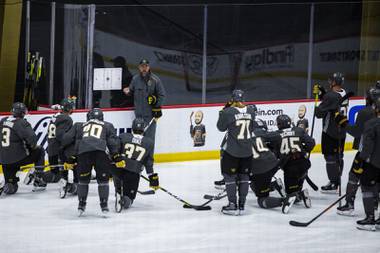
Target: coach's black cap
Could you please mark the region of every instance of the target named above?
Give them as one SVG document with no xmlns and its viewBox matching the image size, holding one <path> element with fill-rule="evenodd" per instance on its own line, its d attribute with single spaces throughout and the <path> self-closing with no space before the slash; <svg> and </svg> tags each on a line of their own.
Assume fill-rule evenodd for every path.
<svg viewBox="0 0 380 253">
<path fill-rule="evenodd" d="M 146 59 L 142 59 L 139 64 L 140 65 L 149 65 L 149 61 Z"/>
</svg>

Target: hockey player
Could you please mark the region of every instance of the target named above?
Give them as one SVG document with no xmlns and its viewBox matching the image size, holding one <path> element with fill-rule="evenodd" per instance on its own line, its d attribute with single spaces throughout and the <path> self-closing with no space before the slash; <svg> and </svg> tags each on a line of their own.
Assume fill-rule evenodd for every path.
<svg viewBox="0 0 380 253">
<path fill-rule="evenodd" d="M 0 124 L 1 139 L 0 152 L 0 163 L 2 164 L 5 181 L 3 192 L 6 194 L 13 194 L 17 192 L 19 179 L 16 175 L 21 166 L 34 163 L 37 166 L 41 166 L 40 168 L 36 168 L 35 172 L 27 175 L 27 185 L 33 181 L 34 191 L 44 190 L 46 188 L 46 184 L 42 178 L 43 174 L 44 158 L 45 152 L 43 148 L 36 143 L 38 139 L 29 122 L 24 117 L 27 113 L 27 108 L 23 103 L 17 102 L 13 104 L 11 112 L 12 116 L 1 119 Z"/>
<path fill-rule="evenodd" d="M 153 141 L 148 137 L 143 136 L 145 125 L 144 119 L 140 118 L 135 118 L 132 124 L 132 133 L 124 133 L 119 136 L 121 143 L 121 154 L 125 157 L 125 161 L 120 159 L 120 157 L 115 157 L 116 166 L 111 169 L 114 180 L 116 200 L 116 210 L 127 209 L 131 206 L 136 197 L 140 179 L 140 174 L 145 166 L 146 173 L 148 174 L 150 182 L 150 187 L 156 190 L 159 188 L 159 179 L 157 173 L 154 173 L 153 168 Z"/>
<path fill-rule="evenodd" d="M 376 182 L 380 176 L 380 106 L 380 98 L 376 98 L 375 104 L 376 118 L 371 119 L 365 124 L 364 129 L 361 149 L 360 151 L 359 160 L 363 161 L 363 166 L 362 168 L 363 172 L 360 178 L 364 210 L 365 210 L 366 218 L 362 220 L 357 221 L 357 228 L 372 231 L 376 230 L 376 227 L 380 229 L 380 218 L 375 221 L 374 213 L 375 207 L 374 205 L 376 196 L 374 194 L 376 186 Z"/>
<path fill-rule="evenodd" d="M 261 120 L 253 123 L 252 141 L 253 161 L 252 166 L 251 187 L 257 197 L 258 204 L 261 208 L 268 209 L 282 206 L 282 213 L 288 213 L 296 198 L 295 196 L 286 197 L 281 188 L 283 187 L 281 179 L 276 180 L 271 183 L 272 178 L 278 170 L 279 160 L 272 151 L 268 148 L 267 143 L 270 143 L 274 139 L 281 139 L 280 135 L 274 132 L 269 133 Z M 279 191 L 282 196 L 281 198 L 270 196 L 270 192 L 274 187 Z"/>
<path fill-rule="evenodd" d="M 346 129 L 348 133 L 354 137 L 353 149 L 359 150 L 359 146 L 363 132 L 365 123 L 369 120 L 376 117 L 375 111 L 373 107 L 373 103 L 377 97 L 380 97 L 380 88 L 372 87 L 367 90 L 366 95 L 366 105 L 358 114 L 355 121 L 355 124 L 352 126 L 347 125 Z M 362 164 L 359 157 L 360 152 L 358 151 L 355 157 L 350 170 L 346 190 L 346 204 L 337 208 L 337 213 L 341 215 L 350 216 L 354 215 L 354 206 L 355 198 L 361 174 L 363 173 Z"/>
<path fill-rule="evenodd" d="M 107 148 L 112 157 L 118 157 L 119 143 L 114 126 L 110 123 L 103 120 L 103 113 L 99 108 L 94 108 L 87 113 L 87 122 L 75 125 L 64 137 L 70 139 L 75 132 L 76 144 L 76 156 L 72 156 L 66 164 L 66 167 L 73 167 L 74 163 L 77 162 L 77 171 L 79 179 L 78 190 L 78 198 L 79 202 L 78 209 L 79 217 L 85 212 L 92 167 L 94 167 L 97 177 L 98 187 L 98 191 L 100 202 L 101 211 L 106 215 L 109 211 L 108 207 L 109 185 L 109 173 L 111 162 L 106 152 Z"/>
<path fill-rule="evenodd" d="M 302 199 L 307 208 L 312 207 L 307 189 L 303 189 L 303 184 L 308 170 L 311 166 L 309 159 L 306 158 L 307 154 L 311 152 L 315 145 L 314 139 L 307 134 L 302 128 L 296 127 L 292 127 L 292 123 L 290 117 L 286 114 L 277 116 L 276 120 L 278 131 L 281 137 L 281 143 L 278 144 L 281 162 L 280 165 L 284 172 L 284 177 L 286 194 L 290 196 L 297 196 L 298 199 Z"/>
<path fill-rule="evenodd" d="M 65 98 L 61 103 L 61 112 L 54 115 L 48 127 L 48 144 L 49 164 L 57 164 L 60 162 L 66 162 L 69 157 L 65 155 L 67 154 L 67 148 L 65 152 L 65 150 L 62 144 L 63 137 L 65 133 L 69 131 L 73 125 L 73 122 L 70 116 L 73 110 L 74 106 L 74 102 L 72 100 Z M 63 198 L 65 197 L 67 191 L 73 194 L 76 194 L 77 184 L 78 181 L 76 171 L 77 170 L 73 169 L 73 183 L 68 183 L 68 171 L 61 169 L 61 173 L 58 168 L 56 169 L 52 169 L 45 177 L 46 182 L 55 182 L 60 181 L 60 197 Z"/>
<path fill-rule="evenodd" d="M 252 162 L 252 153 L 251 140 L 252 124 L 255 118 L 255 111 L 253 107 L 244 105 L 243 91 L 239 90 L 234 90 L 231 99 L 219 113 L 219 117 L 217 123 L 218 130 L 223 132 L 226 131 L 227 138 L 222 148 L 221 167 L 226 186 L 227 195 L 229 203 L 221 209 L 224 214 L 237 215 L 242 214 L 244 211 L 245 202 L 249 187 L 249 174 L 251 170 Z M 236 193 L 238 190 L 239 200 L 237 200 Z"/>
<path fill-rule="evenodd" d="M 320 105 L 316 109 L 316 118 L 323 118 L 322 137 L 321 143 L 322 147 L 322 152 L 326 161 L 326 168 L 329 180 L 330 180 L 328 184 L 321 187 L 322 192 L 336 192 L 340 184 L 340 179 L 343 168 L 343 153 L 346 135 L 346 130 L 338 126 L 335 120 L 335 113 L 340 111 L 343 115 L 347 115 L 348 99 L 341 101 L 346 94 L 346 92 L 342 87 L 344 80 L 343 74 L 339 73 L 334 73 L 329 79 L 330 91 L 326 93 L 323 88 L 317 85 L 314 88 L 314 90 L 320 90 L 322 101 Z"/>
</svg>

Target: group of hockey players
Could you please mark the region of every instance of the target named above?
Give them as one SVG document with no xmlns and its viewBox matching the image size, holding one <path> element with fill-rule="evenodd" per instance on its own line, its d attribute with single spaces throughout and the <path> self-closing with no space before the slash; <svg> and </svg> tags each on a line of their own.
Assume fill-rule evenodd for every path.
<svg viewBox="0 0 380 253">
<path fill-rule="evenodd" d="M 37 137 L 31 126 L 24 117 L 27 112 L 25 105 L 18 102 L 12 105 L 12 116 L 3 118 L 0 122 L 0 128 L 2 135 L 2 140 L 0 150 L 0 157 L 5 179 L 5 184 L 2 188 L 2 193 L 10 195 L 17 192 L 19 179 L 16 174 L 22 165 L 35 164 L 26 176 L 25 183 L 34 185 L 33 191 L 45 190 L 47 183 L 60 182 L 60 197 L 64 198 L 68 192 L 79 197 L 78 211 L 81 216 L 85 211 L 92 169 L 96 170 L 96 177 L 101 211 L 105 214 L 109 212 L 108 204 L 109 190 L 109 179 L 112 174 L 116 195 L 116 208 L 120 210 L 131 206 L 136 196 L 141 172 L 144 166 L 149 177 L 150 188 L 158 189 L 159 185 L 158 175 L 153 170 L 153 139 L 144 136 L 144 132 L 152 123 L 154 119 L 147 125 L 143 118 L 135 118 L 132 124 L 132 133 L 124 133 L 119 136 L 116 135 L 116 130 L 112 124 L 104 120 L 103 112 L 97 108 L 91 109 L 87 114 L 87 121 L 74 123 L 70 116 L 72 112 L 73 104 L 69 99 L 64 99 L 61 105 L 61 112 L 53 116 L 48 128 L 48 148 L 49 164 L 54 165 L 50 171 L 44 172 L 45 165 L 44 160 L 45 152 L 43 148 L 37 144 Z M 73 171 L 73 183 L 68 183 L 68 171 Z"/>
<path fill-rule="evenodd" d="M 3 168 L 5 184 L 0 190 L 7 195 L 17 193 L 19 179 L 16 174 L 24 165 L 35 164 L 24 179 L 25 184 L 33 184 L 33 191 L 43 190 L 48 183 L 59 183 L 60 197 L 65 198 L 68 193 L 79 197 L 78 211 L 81 216 L 85 211 L 92 169 L 96 170 L 96 176 L 101 212 L 108 213 L 109 180 L 111 176 L 115 187 L 116 210 L 129 208 L 136 197 L 141 173 L 144 167 L 148 175 L 150 187 L 156 190 L 160 188 L 158 176 L 153 169 L 154 136 L 155 125 L 158 118 L 162 115 L 160 107 L 150 108 L 148 117 L 137 115 L 132 124 L 132 133 L 124 133 L 117 136 L 113 124 L 104 120 L 103 112 L 97 108 L 89 110 L 86 121 L 74 123 L 70 116 L 73 111 L 74 103 L 69 99 L 64 99 L 61 104 L 61 112 L 53 116 L 48 127 L 48 152 L 50 171 L 45 172 L 45 150 L 37 144 L 37 137 L 31 126 L 24 117 L 28 112 L 24 104 L 18 102 L 12 105 L 11 116 L 3 118 L 0 122 L 1 141 L 0 150 L 0 162 Z M 269 131 L 264 121 L 256 117 L 257 107 L 245 103 L 243 90 L 234 90 L 230 99 L 219 113 L 216 129 L 226 133 L 221 145 L 221 172 L 223 179 L 215 184 L 225 184 L 228 202 L 222 209 L 222 213 L 232 215 L 244 214 L 247 195 L 250 187 L 257 197 L 258 206 L 265 209 L 281 207 L 283 213 L 288 213 L 294 202 L 302 202 L 306 208 L 312 207 L 308 191 L 303 185 L 308 176 L 308 171 L 311 166 L 310 153 L 315 145 L 315 141 L 305 129 L 294 125 L 289 115 L 279 115 L 276 119 L 277 131 Z M 375 230 L 380 224 L 380 219 L 374 215 L 378 205 L 380 174 L 380 82 L 368 90 L 366 96 L 366 107 L 359 112 L 355 124 L 351 127 L 347 122 L 348 95 L 342 87 L 344 80 L 342 73 L 335 73 L 329 80 L 330 88 L 327 92 L 319 85 L 314 85 L 314 93 L 321 98 L 321 103 L 315 109 L 315 117 L 323 119 L 322 152 L 325 158 L 329 183 L 321 188 L 323 192 L 337 192 L 340 188 L 343 169 L 343 154 L 346 132 L 355 137 L 354 148 L 358 150 L 351 168 L 347 185 L 346 203 L 338 208 L 338 215 L 353 215 L 356 190 L 361 187 L 366 218 L 357 222 L 358 229 Z M 284 185 L 280 179 L 274 177 L 279 170 L 283 171 Z M 270 196 L 270 192 L 275 190 L 279 192 L 279 197 Z M 147 104 L 156 103 L 156 97 L 151 97 Z M 69 171 L 73 172 L 73 182 L 69 182 Z M 153 133 L 146 135 L 153 125 Z"/>
</svg>

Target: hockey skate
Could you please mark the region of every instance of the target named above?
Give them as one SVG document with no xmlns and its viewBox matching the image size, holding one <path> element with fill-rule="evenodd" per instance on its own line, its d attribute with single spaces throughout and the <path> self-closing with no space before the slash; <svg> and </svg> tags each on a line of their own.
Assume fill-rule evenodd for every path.
<svg viewBox="0 0 380 253">
<path fill-rule="evenodd" d="M 86 207 L 86 202 L 84 200 L 80 200 L 78 206 L 78 217 L 84 216 L 85 211 Z"/>
<path fill-rule="evenodd" d="M 344 216 L 348 216 L 350 217 L 355 216 L 355 214 L 354 205 L 352 203 L 348 203 L 348 201 L 346 204 L 337 208 L 337 214 Z"/>
<path fill-rule="evenodd" d="M 375 225 L 376 229 L 380 230 L 380 219 L 379 217 L 376 221 L 375 219 Z"/>
<path fill-rule="evenodd" d="M 376 226 L 375 221 L 373 216 L 367 216 L 365 219 L 357 221 L 357 225 L 356 227 L 360 230 L 372 231 L 376 231 Z"/>
<path fill-rule="evenodd" d="M 284 199 L 282 208 L 282 212 L 285 214 L 289 213 L 289 211 L 293 205 L 296 199 L 296 196 L 293 195 L 289 195 Z"/>
<path fill-rule="evenodd" d="M 119 213 L 122 211 L 124 205 L 123 200 L 123 196 L 121 196 L 121 194 L 116 192 L 115 195 L 115 210 L 118 214 Z"/>
<path fill-rule="evenodd" d="M 225 182 L 223 178 L 222 180 L 216 181 L 214 181 L 214 185 L 216 189 L 220 190 L 224 190 L 225 188 Z"/>
<path fill-rule="evenodd" d="M 330 182 L 326 185 L 321 187 L 321 192 L 323 193 L 334 194 L 338 194 L 339 186 L 339 185 L 335 183 Z"/>
<path fill-rule="evenodd" d="M 67 191 L 67 182 L 68 184 L 67 180 L 66 180 L 63 178 L 62 177 L 59 181 L 59 197 L 62 199 L 66 197 Z"/>
<path fill-rule="evenodd" d="M 271 182 L 271 187 L 279 193 L 282 198 L 285 198 L 286 196 L 286 194 L 283 182 L 282 182 L 281 178 L 276 178 L 274 179 L 276 180 Z"/>
<path fill-rule="evenodd" d="M 237 204 L 232 202 L 229 202 L 228 205 L 224 206 L 223 206 L 221 211 L 223 214 L 230 215 L 235 215 L 233 216 L 239 215 L 239 210 L 238 212 Z"/>
<path fill-rule="evenodd" d="M 40 175 L 36 175 L 34 180 L 33 185 L 34 186 L 32 191 L 34 192 L 38 192 L 43 191 L 45 190 L 47 185 L 46 183 Z"/>
<path fill-rule="evenodd" d="M 245 213 L 245 202 L 241 201 L 239 201 L 238 210 L 238 215 L 244 215 Z"/>
<path fill-rule="evenodd" d="M 24 184 L 28 185 L 32 183 L 35 177 L 35 170 L 36 169 L 32 168 L 30 169 L 29 169 L 24 178 Z"/>
<path fill-rule="evenodd" d="M 106 218 L 108 217 L 109 211 L 107 200 L 101 200 L 100 207 L 101 207 L 102 217 Z"/>
<path fill-rule="evenodd" d="M 0 181 L 0 197 L 3 192 L 4 190 L 4 183 L 5 185 L 4 181 Z"/>
<path fill-rule="evenodd" d="M 311 206 L 311 200 L 309 194 L 308 189 L 306 189 L 302 190 L 299 194 L 299 195 L 303 202 L 305 207 L 308 208 L 312 207 Z"/>
</svg>

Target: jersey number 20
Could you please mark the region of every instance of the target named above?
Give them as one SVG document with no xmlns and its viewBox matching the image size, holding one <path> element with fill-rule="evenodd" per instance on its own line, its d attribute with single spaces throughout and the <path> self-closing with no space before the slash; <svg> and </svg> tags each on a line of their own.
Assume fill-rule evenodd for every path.
<svg viewBox="0 0 380 253">
<path fill-rule="evenodd" d="M 83 129 L 83 137 L 90 137 L 88 136 L 94 137 L 100 139 L 103 128 L 103 126 L 96 124 L 87 124 Z"/>
</svg>

